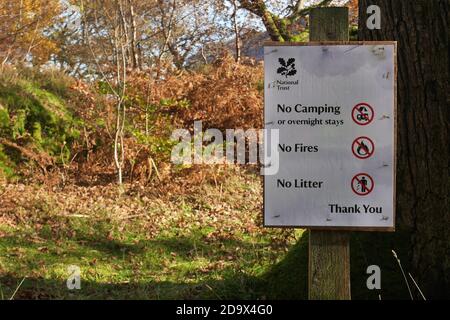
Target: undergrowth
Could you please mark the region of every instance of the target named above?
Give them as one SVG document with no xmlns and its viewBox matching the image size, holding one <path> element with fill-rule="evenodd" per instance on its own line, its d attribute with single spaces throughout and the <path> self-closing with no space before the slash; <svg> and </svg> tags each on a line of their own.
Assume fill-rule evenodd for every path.
<svg viewBox="0 0 450 320">
<path fill-rule="evenodd" d="M 0 136 L 3 140 L 0 149 L 0 171 L 8 177 L 22 172 L 16 171 L 16 167 L 24 161 L 28 160 L 21 150 L 26 149 L 32 154 L 44 153 L 58 162 L 69 161 L 71 144 L 80 137 L 80 128 L 81 120 L 74 118 L 65 100 L 71 79 L 42 74 L 38 79 L 30 70 L 25 69 L 21 71 L 6 68 L 0 75 Z"/>
</svg>

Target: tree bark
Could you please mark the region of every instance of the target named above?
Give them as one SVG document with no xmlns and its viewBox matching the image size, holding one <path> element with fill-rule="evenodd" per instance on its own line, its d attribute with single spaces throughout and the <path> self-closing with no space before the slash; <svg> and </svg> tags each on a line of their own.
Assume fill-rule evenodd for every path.
<svg viewBox="0 0 450 320">
<path fill-rule="evenodd" d="M 233 13 L 232 17 L 234 30 L 235 36 L 235 61 L 240 64 L 241 58 L 241 45 L 240 32 L 237 19 L 237 13 L 238 9 L 237 0 L 233 0 Z"/>
<path fill-rule="evenodd" d="M 448 298 L 449 291 L 450 265 L 449 257 L 450 249 L 450 212 L 449 197 L 450 193 L 449 164 L 449 86 L 449 52 L 448 39 L 449 17 L 449 0 L 359 0 L 359 40 L 398 40 L 398 130 L 399 136 L 397 153 L 398 157 L 397 174 L 397 225 L 399 230 L 411 230 L 410 262 L 413 268 L 413 276 L 417 279 L 427 298 Z M 369 5 L 378 5 L 381 10 L 381 30 L 369 30 L 366 25 L 368 15 L 366 11 Z"/>
<path fill-rule="evenodd" d="M 129 10 L 130 15 L 131 35 L 131 42 L 130 46 L 132 62 L 132 67 L 134 70 L 137 69 L 141 70 L 141 65 L 140 58 L 138 52 L 137 37 L 137 33 L 136 18 L 134 6 L 132 1 L 128 0 Z"/>
<path fill-rule="evenodd" d="M 269 1 L 261 0 L 239 0 L 241 8 L 246 10 L 261 18 L 263 24 L 272 41 L 277 41 L 281 42 L 288 41 L 296 41 L 296 34 L 291 32 L 289 26 L 290 26 L 302 17 L 307 16 L 313 8 L 324 7 L 328 6 L 333 1 L 329 0 L 322 0 L 318 3 L 307 8 L 304 8 L 305 2 L 304 0 L 297 0 L 284 9 L 292 11 L 288 16 L 281 17 L 270 10 L 270 6 L 268 6 Z"/>
</svg>

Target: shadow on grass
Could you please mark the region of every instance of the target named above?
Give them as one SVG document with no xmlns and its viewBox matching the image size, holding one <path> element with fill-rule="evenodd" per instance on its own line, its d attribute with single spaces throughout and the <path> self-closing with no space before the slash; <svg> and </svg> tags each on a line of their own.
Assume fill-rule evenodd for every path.
<svg viewBox="0 0 450 320">
<path fill-rule="evenodd" d="M 289 299 L 302 300 L 307 299 L 308 273 L 308 232 L 304 232 L 298 242 L 290 248 L 290 249 L 283 259 L 272 267 L 262 278 L 265 282 L 265 286 L 264 290 L 268 299 L 282 299 L 291 300 Z"/>
<path fill-rule="evenodd" d="M 81 290 L 68 290 L 65 281 L 61 281 L 53 279 L 35 278 L 26 278 L 14 297 L 15 300 L 26 299 L 135 299 L 141 300 L 180 299 L 192 300 L 201 299 L 216 299 L 220 300 L 239 299 L 258 299 L 258 293 L 252 289 L 260 284 L 257 278 L 241 275 L 229 277 L 222 280 L 211 280 L 194 283 L 184 282 L 160 281 L 152 281 L 136 283 L 103 283 L 85 280 L 81 280 Z M 21 279 L 10 275 L 0 276 L 0 298 L 9 299 L 22 280 Z"/>
<path fill-rule="evenodd" d="M 67 290 L 65 281 L 40 278 L 27 278 L 16 295 L 15 299 L 307 299 L 308 265 L 308 232 L 304 232 L 300 240 L 277 262 L 259 276 L 254 276 L 230 267 L 207 274 L 200 280 L 172 281 L 156 280 L 142 281 L 137 283 L 129 282 L 111 284 L 100 282 L 82 280 L 82 290 Z M 408 299 L 409 295 L 397 264 L 392 255 L 392 248 L 396 251 L 402 261 L 404 268 L 409 270 L 407 253 L 409 246 L 409 235 L 403 231 L 395 233 L 353 233 L 351 243 L 351 265 L 352 299 L 378 299 L 379 293 L 383 299 Z M 134 245 L 96 238 L 92 239 L 84 238 L 82 245 L 99 250 L 101 254 L 120 256 L 123 250 L 135 253 L 143 253 L 146 248 L 151 248 L 156 252 L 161 251 L 163 256 L 175 252 L 179 258 L 187 261 L 192 260 L 193 248 L 205 252 L 218 250 L 225 243 L 219 242 L 204 242 L 199 236 L 166 238 L 144 241 Z M 381 267 L 382 290 L 368 290 L 366 284 L 367 277 L 366 270 L 368 266 L 374 264 Z M 11 274 L 0 275 L 1 293 L 8 298 L 22 279 Z M 232 239 L 226 241 L 226 248 L 241 247 L 245 254 L 249 254 L 256 249 L 254 244 Z M 223 258 L 223 252 L 216 253 L 207 257 L 213 261 Z M 262 249 L 263 244 L 257 244 L 257 249 Z M 23 241 L 15 245 L 26 245 Z M 250 265 L 256 261 L 249 261 Z M 192 271 L 196 272 L 195 266 Z"/>
<path fill-rule="evenodd" d="M 378 300 L 380 295 L 382 300 L 410 299 L 406 285 L 400 269 L 392 254 L 392 250 L 396 251 L 406 272 L 410 269 L 409 260 L 410 236 L 409 232 L 404 230 L 393 233 L 382 233 L 352 232 L 350 247 L 351 253 L 351 294 L 353 300 Z M 263 277 L 265 284 L 264 290 L 270 299 L 307 299 L 308 281 L 308 238 L 309 232 L 304 232 L 302 238 L 293 246 L 282 260 L 271 268 Z M 369 290 L 366 283 L 369 276 L 366 272 L 369 265 L 378 265 L 381 270 L 381 290 Z"/>
<path fill-rule="evenodd" d="M 400 299 L 410 299 L 408 291 L 400 269 L 391 251 L 395 250 L 406 273 L 410 268 L 409 262 L 410 235 L 409 231 L 401 230 L 394 233 L 352 233 L 351 244 L 351 283 L 352 299 L 379 299 L 379 294 L 383 300 Z M 371 265 L 376 265 L 380 267 L 381 273 L 381 290 L 368 290 L 366 282 L 369 275 L 366 273 L 367 267 Z"/>
<path fill-rule="evenodd" d="M 151 248 L 152 252 L 162 252 L 159 260 L 170 259 L 170 253 L 176 253 L 176 257 L 182 261 L 192 261 L 194 257 L 193 248 L 203 253 L 208 261 L 214 263 L 225 258 L 229 252 L 239 246 L 242 256 L 237 261 L 218 270 L 201 271 L 193 264 L 190 271 L 194 274 L 201 272 L 199 276 L 184 280 L 176 281 L 153 280 L 161 276 L 160 271 L 154 270 L 147 281 L 142 279 L 134 284 L 131 276 L 127 283 L 109 283 L 81 279 L 83 289 L 71 291 L 66 288 L 66 283 L 60 279 L 30 277 L 25 280 L 14 299 L 224 299 L 303 299 L 306 285 L 306 276 L 298 281 L 293 281 L 289 278 L 306 274 L 305 240 L 303 239 L 289 251 L 283 259 L 261 275 L 257 276 L 251 275 L 252 271 L 244 271 L 246 265 L 251 269 L 252 264 L 258 264 L 254 254 L 255 250 L 267 249 L 266 245 L 253 243 L 232 239 L 216 242 L 202 242 L 202 238 L 176 237 L 144 241 L 138 244 L 141 251 L 144 247 Z M 6 299 L 10 296 L 22 279 L 16 273 L 0 275 L 1 292 Z M 0 238 L 0 246 L 5 246 L 4 241 L 9 241 L 7 245 L 18 245 L 24 247 L 27 243 L 12 236 L 8 239 Z M 110 253 L 111 244 L 98 243 L 98 239 L 92 239 L 93 243 L 83 241 L 83 246 L 98 248 L 104 245 L 109 249 L 101 251 Z M 28 247 L 33 253 L 37 246 L 33 244 L 28 243 Z M 36 258 L 32 253 L 27 259 Z M 73 255 L 68 254 L 73 262 Z M 124 248 L 126 246 L 120 245 L 116 247 Z M 92 255 L 84 258 L 92 259 Z M 163 266 L 160 266 L 162 274 Z M 296 269 L 293 273 L 291 268 Z"/>
</svg>

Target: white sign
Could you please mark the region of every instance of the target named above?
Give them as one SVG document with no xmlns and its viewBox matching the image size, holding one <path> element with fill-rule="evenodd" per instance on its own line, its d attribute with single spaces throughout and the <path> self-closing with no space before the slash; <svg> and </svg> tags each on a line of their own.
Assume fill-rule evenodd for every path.
<svg viewBox="0 0 450 320">
<path fill-rule="evenodd" d="M 306 227 L 393 231 L 395 226 L 395 146 L 396 42 L 391 42 L 338 44 L 294 44 L 268 45 L 264 47 L 265 67 L 265 126 L 266 130 L 279 129 L 279 141 L 265 139 L 265 150 L 278 150 L 280 163 L 275 164 L 265 163 L 266 167 L 278 165 L 277 173 L 264 176 L 264 225 L 269 226 L 299 226 Z"/>
</svg>

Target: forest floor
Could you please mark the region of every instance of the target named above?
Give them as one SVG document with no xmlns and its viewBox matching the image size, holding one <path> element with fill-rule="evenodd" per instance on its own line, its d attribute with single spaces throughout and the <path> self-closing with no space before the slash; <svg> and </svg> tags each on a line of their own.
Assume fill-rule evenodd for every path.
<svg viewBox="0 0 450 320">
<path fill-rule="evenodd" d="M 206 183 L 198 186 L 195 193 L 148 196 L 144 187 L 125 186 L 121 192 L 116 185 L 83 187 L 71 185 L 64 188 L 49 188 L 37 185 L 5 184 L 0 187 L 2 202 L 0 213 L 0 298 L 10 298 L 24 277 L 25 279 L 13 298 L 89 299 L 128 298 L 138 299 L 267 298 L 265 275 L 283 256 L 301 235 L 303 231 L 265 229 L 261 228 L 261 185 L 251 172 L 240 175 L 231 175 L 224 186 Z M 81 272 L 81 290 L 68 290 L 66 282 L 70 274 L 68 267 L 72 265 L 79 267 Z"/>
<path fill-rule="evenodd" d="M 49 188 L 41 185 L 5 184 L 0 186 L 2 205 L 0 209 L 0 299 L 142 299 L 307 299 L 307 233 L 302 230 L 263 228 L 261 220 L 262 192 L 260 178 L 254 173 L 243 170 L 226 173 L 223 182 L 213 183 L 206 181 L 199 184 L 187 194 L 168 193 L 150 196 L 145 187 L 126 185 L 121 191 L 113 184 L 101 186 L 70 186 Z M 390 252 L 391 247 L 403 252 L 399 235 L 368 235 L 355 233 L 352 242 L 352 292 L 354 298 L 377 299 L 379 294 L 392 298 L 407 298 L 399 271 Z M 371 264 L 381 265 L 383 269 L 383 290 L 369 291 L 366 286 L 367 275 L 364 270 Z M 71 271 L 67 268 L 73 265 L 80 268 L 81 290 L 69 290 L 66 283 Z"/>
</svg>

